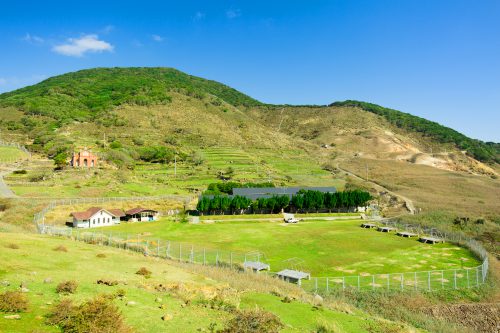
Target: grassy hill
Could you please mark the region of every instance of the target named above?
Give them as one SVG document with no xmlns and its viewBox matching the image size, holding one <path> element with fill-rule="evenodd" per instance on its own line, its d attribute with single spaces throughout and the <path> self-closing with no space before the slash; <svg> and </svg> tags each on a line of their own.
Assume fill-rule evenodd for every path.
<svg viewBox="0 0 500 333">
<path fill-rule="evenodd" d="M 31 235 L 0 233 L 0 258 L 2 265 L 0 272 L 0 295 L 7 291 L 18 291 L 21 284 L 28 290 L 24 294 L 28 302 L 28 309 L 19 313 L 20 320 L 8 319 L 4 317 L 14 313 L 0 310 L 0 332 L 62 332 L 59 327 L 47 324 L 49 314 L 61 300 L 69 299 L 78 304 L 102 294 L 112 295 L 112 303 L 119 309 L 125 322 L 135 332 L 183 332 L 210 331 L 210 327 L 221 329 L 241 310 L 258 308 L 276 315 L 283 324 L 283 332 L 413 332 L 413 328 L 405 324 L 383 320 L 343 303 L 331 304 L 327 302 L 319 308 L 313 306 L 311 297 L 293 285 L 253 274 L 244 274 L 216 269 L 197 270 L 197 268 L 154 259 L 121 250 L 74 242 L 67 240 Z M 77 281 L 77 289 L 72 293 L 56 293 L 57 284 L 66 281 Z M 135 273 L 143 266 L 152 273 L 149 278 Z M 98 280 L 113 282 L 111 286 L 96 283 Z"/>
</svg>

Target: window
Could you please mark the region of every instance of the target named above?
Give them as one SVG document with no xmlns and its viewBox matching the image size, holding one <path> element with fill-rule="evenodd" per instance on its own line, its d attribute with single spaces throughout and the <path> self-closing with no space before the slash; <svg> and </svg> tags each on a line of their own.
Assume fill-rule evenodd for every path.
<svg viewBox="0 0 500 333">
<path fill-rule="evenodd" d="M 92 220 L 94 225 L 95 225 L 95 219 Z"/>
<path fill-rule="evenodd" d="M 100 218 L 96 219 L 98 220 L 98 224 L 100 224 Z"/>
</svg>

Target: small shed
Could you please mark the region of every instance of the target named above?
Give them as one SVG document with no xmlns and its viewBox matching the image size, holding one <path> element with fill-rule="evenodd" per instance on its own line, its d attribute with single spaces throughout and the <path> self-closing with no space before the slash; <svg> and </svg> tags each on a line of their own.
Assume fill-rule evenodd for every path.
<svg viewBox="0 0 500 333">
<path fill-rule="evenodd" d="M 268 264 L 263 263 L 259 261 L 245 261 L 243 265 L 244 269 L 247 270 L 251 270 L 258 273 L 258 272 L 266 270 L 269 271 L 270 269 L 270 265 Z"/>
<path fill-rule="evenodd" d="M 421 236 L 418 240 L 424 243 L 436 244 L 437 243 L 444 243 L 444 239 L 430 236 Z"/>
<path fill-rule="evenodd" d="M 159 215 L 158 211 L 151 209 L 139 207 L 136 207 L 125 212 L 127 220 L 133 222 L 149 221 L 153 221 L 157 220 Z"/>
<path fill-rule="evenodd" d="M 383 232 L 387 232 L 396 231 L 397 229 L 393 227 L 387 226 L 381 226 L 377 228 L 378 231 Z"/>
<path fill-rule="evenodd" d="M 277 273 L 276 272 L 277 277 L 285 281 L 292 283 L 296 283 L 300 286 L 302 281 L 300 280 L 305 279 L 309 280 L 311 278 L 310 273 L 308 273 L 300 271 L 288 269 L 285 269 L 281 271 Z"/>
</svg>

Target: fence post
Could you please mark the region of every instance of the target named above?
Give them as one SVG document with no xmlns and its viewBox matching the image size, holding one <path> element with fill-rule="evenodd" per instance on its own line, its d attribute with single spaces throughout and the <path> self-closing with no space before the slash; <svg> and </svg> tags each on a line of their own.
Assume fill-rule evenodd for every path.
<svg viewBox="0 0 500 333">
<path fill-rule="evenodd" d="M 315 281 L 315 292 L 317 295 L 318 289 L 318 279 L 316 276 Z"/>
<path fill-rule="evenodd" d="M 466 268 L 467 283 L 467 288 L 470 288 L 469 274 L 469 270 L 467 269 Z"/>
<path fill-rule="evenodd" d="M 326 277 L 326 288 L 327 294 L 329 291 L 329 279 L 330 278 Z"/>
<path fill-rule="evenodd" d="M 404 291 L 404 273 L 401 273 L 401 280 L 400 278 L 401 286 L 401 291 Z"/>
<path fill-rule="evenodd" d="M 414 285 L 415 291 L 418 289 L 417 275 L 417 272 L 414 272 L 414 277 L 415 287 Z"/>
<path fill-rule="evenodd" d="M 358 292 L 360 289 L 360 275 L 358 275 L 357 278 L 357 282 Z"/>
<path fill-rule="evenodd" d="M 218 251 L 217 250 L 216 257 L 216 267 L 218 267 L 219 255 Z"/>
<path fill-rule="evenodd" d="M 342 284 L 343 286 L 343 290 L 345 290 L 345 276 L 341 277 L 343 278 Z M 328 282 L 328 277 L 327 280 Z"/>
<path fill-rule="evenodd" d="M 479 286 L 479 265 L 476 269 L 476 286 Z"/>
<path fill-rule="evenodd" d="M 375 288 L 375 275 L 372 275 L 372 290 L 376 289 Z"/>
<path fill-rule="evenodd" d="M 457 289 L 457 272 L 458 271 L 454 270 L 454 289 Z"/>
<path fill-rule="evenodd" d="M 430 272 L 431 271 L 428 271 L 428 290 L 431 291 L 431 282 L 430 275 L 431 277 Z"/>
<path fill-rule="evenodd" d="M 387 274 L 387 290 L 390 290 L 390 274 Z"/>
</svg>

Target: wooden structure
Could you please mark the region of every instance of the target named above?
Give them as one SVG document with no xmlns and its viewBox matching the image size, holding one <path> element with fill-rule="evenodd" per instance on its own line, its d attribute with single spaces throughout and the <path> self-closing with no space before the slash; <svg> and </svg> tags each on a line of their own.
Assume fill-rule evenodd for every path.
<svg viewBox="0 0 500 333">
<path fill-rule="evenodd" d="M 377 229 L 378 231 L 383 232 L 388 232 L 394 231 L 398 230 L 394 227 L 386 226 L 379 226 Z"/>
<path fill-rule="evenodd" d="M 285 281 L 298 284 L 300 287 L 301 283 L 301 280 L 306 279 L 310 280 L 309 279 L 311 278 L 310 273 L 308 273 L 300 271 L 288 269 L 285 269 L 281 271 L 277 273 L 276 272 L 277 277 Z"/>
<path fill-rule="evenodd" d="M 362 223 L 361 226 L 363 228 L 377 228 L 377 225 L 373 223 Z"/>
<path fill-rule="evenodd" d="M 270 269 L 270 265 L 268 264 L 263 263 L 259 261 L 245 261 L 243 265 L 244 269 L 247 270 L 252 270 L 252 271 L 257 273 L 261 271 L 267 270 L 268 272 Z"/>
<path fill-rule="evenodd" d="M 76 167 L 91 168 L 96 167 L 98 159 L 96 155 L 95 155 L 87 149 L 85 147 L 84 149 L 78 152 L 79 153 L 74 152 L 71 159 L 70 164 L 72 167 Z"/>
<path fill-rule="evenodd" d="M 440 243 L 444 243 L 444 239 L 430 236 L 422 236 L 418 239 L 423 243 L 428 243 L 433 244 Z"/>
<path fill-rule="evenodd" d="M 409 238 L 413 237 L 417 237 L 418 235 L 414 233 L 406 231 L 401 231 L 397 232 L 397 235 L 403 237 Z"/>
<path fill-rule="evenodd" d="M 139 207 L 136 207 L 125 212 L 127 221 L 135 222 L 150 221 L 155 221 L 158 219 L 159 213 L 158 211 L 151 209 Z"/>
</svg>

